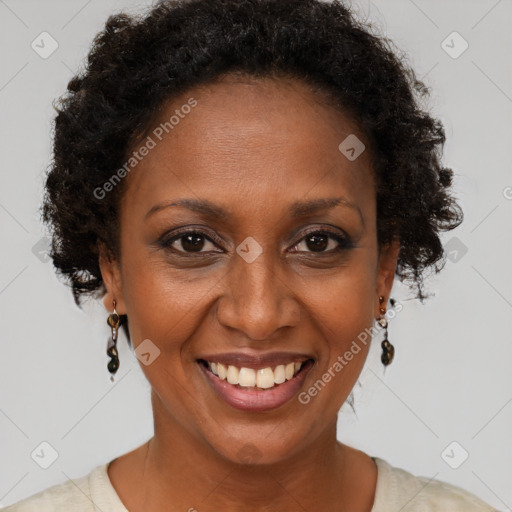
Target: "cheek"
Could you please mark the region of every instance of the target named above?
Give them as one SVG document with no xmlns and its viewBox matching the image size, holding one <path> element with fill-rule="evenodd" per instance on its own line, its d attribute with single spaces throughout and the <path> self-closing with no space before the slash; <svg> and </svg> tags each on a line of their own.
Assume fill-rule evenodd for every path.
<svg viewBox="0 0 512 512">
<path fill-rule="evenodd" d="M 354 257 L 354 263 L 341 270 L 327 281 L 309 290 L 305 306 L 317 339 L 319 359 L 317 377 L 322 380 L 330 391 L 322 392 L 320 400 L 328 408 L 334 411 L 342 405 L 358 378 L 367 356 L 371 341 L 372 328 L 374 324 L 375 274 L 371 259 L 366 257 L 362 252 Z M 317 389 L 324 389 L 320 383 Z"/>
<path fill-rule="evenodd" d="M 193 324 L 198 322 L 198 318 L 203 314 L 200 307 L 201 299 L 207 287 L 204 280 L 195 282 L 182 279 L 177 279 L 161 264 L 156 265 L 146 262 L 143 268 L 138 269 L 127 279 L 125 289 L 127 307 L 130 313 L 130 326 L 134 339 L 134 347 L 141 340 L 147 338 L 154 339 L 157 344 L 167 350 L 172 348 L 172 340 L 184 340 L 188 338 L 188 332 L 193 329 Z"/>
<path fill-rule="evenodd" d="M 332 340 L 337 338 L 345 342 L 373 323 L 373 319 L 376 282 L 376 263 L 371 251 L 367 248 L 360 247 L 353 252 L 347 263 L 329 276 L 312 283 L 305 283 L 303 294 L 306 299 L 305 303 L 307 308 L 319 327 L 323 326 L 326 339 Z"/>
<path fill-rule="evenodd" d="M 158 404 L 166 404 L 165 408 L 177 418 L 183 413 L 183 407 L 190 398 L 190 393 L 181 393 L 188 384 L 191 357 L 187 352 L 190 340 L 203 320 L 203 313 L 198 306 L 197 293 L 198 287 L 168 277 L 169 271 L 162 266 L 146 262 L 144 266 L 136 268 L 127 281 L 125 289 L 127 306 L 130 319 L 130 332 L 135 353 L 139 359 L 139 365 L 150 384 L 153 391 L 159 398 Z M 142 356 L 143 352 L 149 352 L 151 359 L 147 365 Z M 204 282 L 202 287 L 204 295 Z M 186 416 L 180 421 L 185 421 Z"/>
</svg>

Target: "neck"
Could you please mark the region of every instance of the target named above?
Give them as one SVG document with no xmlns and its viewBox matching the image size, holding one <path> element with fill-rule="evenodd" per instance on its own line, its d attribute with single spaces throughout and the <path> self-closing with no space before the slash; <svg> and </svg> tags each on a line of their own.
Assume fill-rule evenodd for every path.
<svg viewBox="0 0 512 512">
<path fill-rule="evenodd" d="M 352 510 L 370 511 L 373 500 L 373 491 L 368 495 L 367 489 L 361 487 L 361 473 L 356 470 L 360 458 L 355 456 L 356 450 L 338 442 L 336 438 L 336 421 L 329 425 L 315 441 L 290 457 L 271 464 L 248 463 L 244 464 L 227 459 L 217 452 L 199 436 L 195 437 L 175 420 L 155 414 L 155 434 L 139 452 L 137 468 L 139 488 L 144 487 L 140 501 L 142 510 L 175 510 L 207 512 L 221 510 L 232 512 L 243 510 L 249 512 L 265 510 L 269 507 L 284 512 L 303 510 Z M 370 482 L 370 491 L 376 485 Z"/>
</svg>

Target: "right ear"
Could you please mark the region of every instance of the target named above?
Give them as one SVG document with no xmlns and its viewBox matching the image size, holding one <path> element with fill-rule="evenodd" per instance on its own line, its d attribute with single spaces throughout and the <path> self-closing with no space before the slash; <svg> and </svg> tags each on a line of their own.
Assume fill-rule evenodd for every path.
<svg viewBox="0 0 512 512">
<path fill-rule="evenodd" d="M 106 289 L 106 293 L 103 299 L 104 305 L 108 312 L 113 312 L 113 300 L 116 300 L 116 310 L 119 315 L 127 314 L 122 289 L 122 282 L 119 264 L 115 259 L 112 253 L 102 242 L 98 242 L 99 262 L 100 269 L 103 281 Z"/>
</svg>

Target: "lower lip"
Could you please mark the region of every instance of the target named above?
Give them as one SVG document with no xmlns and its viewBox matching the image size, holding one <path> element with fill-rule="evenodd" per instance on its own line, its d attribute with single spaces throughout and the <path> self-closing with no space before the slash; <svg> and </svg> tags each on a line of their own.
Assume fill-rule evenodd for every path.
<svg viewBox="0 0 512 512">
<path fill-rule="evenodd" d="M 292 379 L 268 389 L 262 389 L 255 387 L 242 388 L 229 384 L 226 380 L 222 380 L 207 368 L 200 362 L 198 364 L 210 384 L 218 395 L 228 404 L 237 409 L 245 411 L 257 412 L 268 411 L 279 407 L 283 405 L 293 398 L 297 394 L 305 379 L 307 374 L 313 365 L 313 361 L 309 360 L 303 366 L 298 374 Z"/>
</svg>

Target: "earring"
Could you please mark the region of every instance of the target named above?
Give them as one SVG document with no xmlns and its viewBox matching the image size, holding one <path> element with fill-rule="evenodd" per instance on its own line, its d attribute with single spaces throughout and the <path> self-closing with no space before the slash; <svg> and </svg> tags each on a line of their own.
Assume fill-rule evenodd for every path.
<svg viewBox="0 0 512 512">
<path fill-rule="evenodd" d="M 108 370 L 111 374 L 110 380 L 113 382 L 114 380 L 114 375 L 117 371 L 119 367 L 119 360 L 117 348 L 116 346 L 118 334 L 118 328 L 120 324 L 120 318 L 116 310 L 116 302 L 117 301 L 113 300 L 113 304 L 114 308 L 113 313 L 108 316 L 107 322 L 111 329 L 112 333 L 111 338 L 108 342 L 107 349 L 107 354 L 111 359 L 107 366 Z"/>
<path fill-rule="evenodd" d="M 380 296 L 379 298 L 379 302 L 381 306 L 380 311 L 381 315 L 378 322 L 385 330 L 384 338 L 381 344 L 383 351 L 381 355 L 381 360 L 384 366 L 388 366 L 392 362 L 394 355 L 394 346 L 389 342 L 388 337 L 388 324 L 387 320 L 384 316 L 386 309 L 382 307 L 384 301 L 384 297 Z"/>
</svg>

